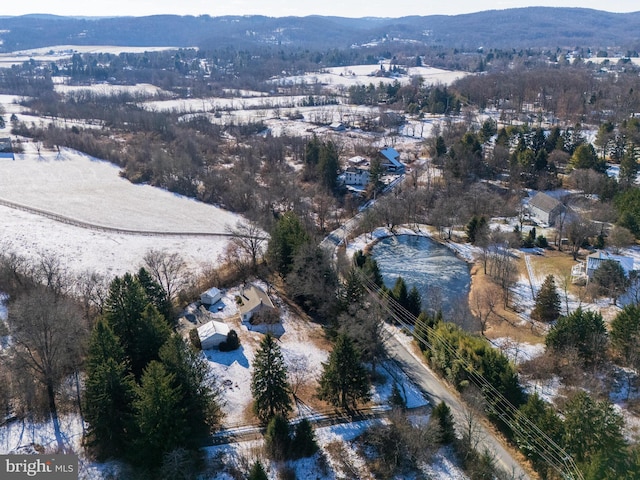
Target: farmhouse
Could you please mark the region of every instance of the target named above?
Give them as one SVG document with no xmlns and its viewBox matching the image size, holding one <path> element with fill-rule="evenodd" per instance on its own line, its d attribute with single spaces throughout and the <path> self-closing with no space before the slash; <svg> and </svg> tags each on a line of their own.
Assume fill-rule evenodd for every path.
<svg viewBox="0 0 640 480">
<path fill-rule="evenodd" d="M 558 200 L 542 192 L 538 192 L 529 202 L 529 211 L 532 217 L 541 223 L 546 225 L 553 226 L 558 216 L 565 211 L 566 207 Z"/>
<path fill-rule="evenodd" d="M 379 152 L 383 156 L 382 166 L 385 170 L 391 173 L 396 173 L 400 174 L 404 173 L 405 169 L 405 165 L 400 161 L 400 153 L 391 147 L 386 147 Z"/>
<path fill-rule="evenodd" d="M 360 167 L 350 166 L 345 170 L 344 175 L 344 182 L 346 185 L 365 186 L 369 183 L 370 176 L 368 167 Z"/>
<path fill-rule="evenodd" d="M 219 347 L 221 342 L 225 341 L 230 330 L 226 324 L 218 321 L 212 320 L 197 328 L 197 331 L 201 344 L 202 351 Z"/>
<path fill-rule="evenodd" d="M 275 308 L 269 296 L 260 288 L 254 285 L 251 285 L 247 288 L 242 288 L 238 297 L 237 296 L 238 308 L 242 321 L 249 321 L 254 314 L 268 309 L 275 310 Z"/>
<path fill-rule="evenodd" d="M 218 302 L 222 296 L 222 292 L 217 288 L 213 287 L 200 295 L 200 300 L 203 305 L 207 305 L 211 306 Z"/>
</svg>

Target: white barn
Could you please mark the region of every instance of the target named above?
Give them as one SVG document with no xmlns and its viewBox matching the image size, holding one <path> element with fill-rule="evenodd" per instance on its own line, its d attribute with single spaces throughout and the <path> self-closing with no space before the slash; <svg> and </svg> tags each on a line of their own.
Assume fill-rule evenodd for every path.
<svg viewBox="0 0 640 480">
<path fill-rule="evenodd" d="M 197 328 L 197 332 L 201 343 L 202 350 L 207 350 L 215 348 L 218 348 L 221 342 L 225 341 L 230 330 L 230 328 L 224 323 L 213 320 Z"/>
</svg>

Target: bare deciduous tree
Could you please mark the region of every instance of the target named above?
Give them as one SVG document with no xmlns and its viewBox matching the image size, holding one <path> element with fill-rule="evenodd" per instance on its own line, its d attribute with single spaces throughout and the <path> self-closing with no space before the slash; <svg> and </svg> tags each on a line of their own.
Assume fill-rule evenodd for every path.
<svg viewBox="0 0 640 480">
<path fill-rule="evenodd" d="M 255 272 L 257 269 L 258 262 L 263 253 L 263 247 L 267 239 L 266 234 L 261 230 L 259 226 L 252 222 L 237 222 L 234 227 L 227 227 L 226 231 L 231 235 L 231 242 L 237 246 L 240 252 L 244 253 L 251 261 L 252 270 Z"/>
<path fill-rule="evenodd" d="M 302 386 L 309 380 L 309 356 L 304 354 L 294 354 L 287 357 L 287 375 L 292 394 L 295 400 Z"/>
<path fill-rule="evenodd" d="M 169 301 L 173 301 L 176 295 L 185 284 L 186 264 L 184 260 L 178 252 L 170 253 L 165 250 L 159 250 L 151 249 L 145 255 L 143 259 L 146 267 L 153 278 L 166 292 Z"/>
<path fill-rule="evenodd" d="M 471 302 L 472 313 L 479 319 L 481 330 L 481 335 L 484 335 L 490 318 L 495 314 L 495 310 L 501 297 L 501 292 L 497 285 L 493 284 L 485 284 L 474 294 L 472 304 Z"/>
<path fill-rule="evenodd" d="M 13 302 L 9 312 L 9 322 L 12 338 L 14 342 L 13 349 L 16 367 L 31 373 L 41 384 L 46 391 L 49 413 L 53 422 L 60 448 L 63 448 L 60 435 L 56 397 L 58 387 L 63 379 L 77 370 L 86 342 L 88 331 L 77 306 L 70 300 L 56 296 L 52 291 L 41 287 L 32 289 Z"/>
</svg>

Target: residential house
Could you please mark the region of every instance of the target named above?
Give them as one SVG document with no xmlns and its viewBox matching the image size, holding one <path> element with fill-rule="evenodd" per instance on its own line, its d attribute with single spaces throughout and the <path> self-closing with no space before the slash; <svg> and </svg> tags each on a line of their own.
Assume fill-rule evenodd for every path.
<svg viewBox="0 0 640 480">
<path fill-rule="evenodd" d="M 218 302 L 222 297 L 222 293 L 217 287 L 213 287 L 200 295 L 200 300 L 202 304 L 210 306 Z"/>
<path fill-rule="evenodd" d="M 370 175 L 368 167 L 360 167 L 350 166 L 345 170 L 344 175 L 344 182 L 346 185 L 359 186 L 365 186 L 369 183 Z"/>
<path fill-rule="evenodd" d="M 634 262 L 633 258 L 619 255 L 614 255 L 604 251 L 600 250 L 587 256 L 586 261 L 586 273 L 589 279 L 592 279 L 594 273 L 603 262 L 607 260 L 612 260 L 618 262 L 622 267 L 627 277 L 634 268 Z"/>
<path fill-rule="evenodd" d="M 607 260 L 612 260 L 618 262 L 622 267 L 626 276 L 628 276 L 634 269 L 634 262 L 633 258 L 618 255 L 614 255 L 606 251 L 600 250 L 587 256 L 586 262 L 580 262 L 572 267 L 572 282 L 579 282 L 586 283 L 593 278 L 594 273 L 602 263 Z"/>
<path fill-rule="evenodd" d="M 529 211 L 532 217 L 533 217 L 539 222 L 551 226 L 555 225 L 557 217 L 565 211 L 566 207 L 558 200 L 542 192 L 538 192 L 529 202 Z"/>
<path fill-rule="evenodd" d="M 267 309 L 275 310 L 275 307 L 267 294 L 260 288 L 252 284 L 246 288 L 242 288 L 237 298 L 238 308 L 242 322 L 249 321 L 253 315 Z"/>
<path fill-rule="evenodd" d="M 386 147 L 379 152 L 383 156 L 382 166 L 387 172 L 392 173 L 402 174 L 405 170 L 405 166 L 400 160 L 400 153 L 391 147 Z"/>
<path fill-rule="evenodd" d="M 197 328 L 198 336 L 200 340 L 202 350 L 207 350 L 219 347 L 220 343 L 226 340 L 228 334 L 230 329 L 225 323 L 213 320 L 204 324 Z"/>
</svg>

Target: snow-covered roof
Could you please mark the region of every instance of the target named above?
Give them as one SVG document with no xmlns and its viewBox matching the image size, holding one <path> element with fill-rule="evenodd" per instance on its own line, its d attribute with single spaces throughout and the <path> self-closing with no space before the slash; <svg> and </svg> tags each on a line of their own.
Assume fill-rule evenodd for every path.
<svg viewBox="0 0 640 480">
<path fill-rule="evenodd" d="M 201 341 L 201 342 L 213 336 L 218 335 L 227 336 L 230 330 L 230 328 L 224 323 L 213 320 L 197 328 L 198 335 Z"/>
<path fill-rule="evenodd" d="M 614 255 L 608 252 L 601 250 L 587 256 L 587 271 L 595 271 L 603 261 L 612 260 L 618 262 L 622 267 L 624 271 L 627 275 L 634 270 L 634 258 L 618 255 Z"/>
<path fill-rule="evenodd" d="M 390 162 L 390 163 L 396 167 L 403 167 L 404 165 L 399 161 L 400 155 L 394 148 L 390 147 L 386 147 L 379 152 Z"/>
</svg>

